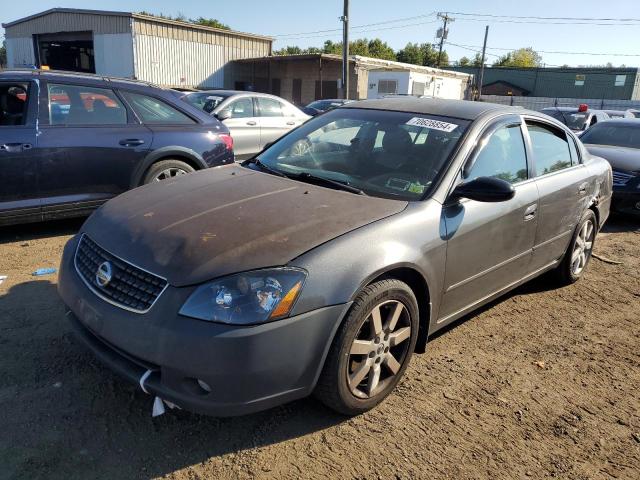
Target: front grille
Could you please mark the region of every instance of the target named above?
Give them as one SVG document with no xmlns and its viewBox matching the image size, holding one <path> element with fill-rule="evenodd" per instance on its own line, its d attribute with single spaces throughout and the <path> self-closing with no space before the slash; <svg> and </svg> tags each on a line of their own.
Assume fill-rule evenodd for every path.
<svg viewBox="0 0 640 480">
<path fill-rule="evenodd" d="M 619 186 L 623 186 L 627 184 L 634 176 L 635 175 L 619 171 L 613 170 L 612 175 L 613 173 L 613 185 Z"/>
<path fill-rule="evenodd" d="M 143 313 L 149 310 L 168 284 L 166 279 L 159 277 L 129 263 L 109 253 L 98 245 L 86 235 L 82 235 L 75 256 L 75 266 L 78 273 L 85 283 L 96 295 L 113 304 L 122 308 L 139 313 Z M 100 285 L 97 278 L 98 267 L 106 263 L 110 264 L 110 280 Z"/>
</svg>

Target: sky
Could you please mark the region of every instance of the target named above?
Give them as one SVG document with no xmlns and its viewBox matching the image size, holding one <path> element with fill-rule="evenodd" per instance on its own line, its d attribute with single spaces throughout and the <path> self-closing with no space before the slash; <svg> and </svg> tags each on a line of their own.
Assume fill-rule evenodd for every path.
<svg viewBox="0 0 640 480">
<path fill-rule="evenodd" d="M 640 66 L 640 0 L 486 0 L 482 1 L 460 0 L 433 1 L 423 0 L 351 0 L 351 39 L 379 37 L 397 50 L 411 42 L 435 42 L 436 29 L 441 25 L 435 16 L 435 12 L 453 12 L 454 22 L 450 26 L 447 49 L 451 61 L 464 56 L 472 58 L 482 45 L 485 25 L 489 25 L 488 50 L 488 64 L 510 49 L 531 47 L 540 52 L 579 52 L 579 55 L 564 53 L 540 53 L 546 66 L 575 65 L 603 65 L 610 61 L 613 65 Z M 121 11 L 143 11 L 175 15 L 182 14 L 189 18 L 204 17 L 216 18 L 236 30 L 276 37 L 275 50 L 291 44 L 305 47 L 322 45 L 326 39 L 341 41 L 339 17 L 342 13 L 343 0 L 230 0 L 183 0 L 179 2 L 164 0 L 95 0 L 91 2 L 75 0 L 22 0 L 18 2 L 3 1 L 0 16 L 0 24 L 55 7 L 84 8 Z M 635 20 L 592 22 L 586 25 L 574 20 L 536 20 L 531 17 L 575 17 L 629 19 Z M 521 20 L 471 16 L 462 13 L 526 17 Z M 587 55 L 583 53 L 603 53 L 608 55 Z"/>
</svg>

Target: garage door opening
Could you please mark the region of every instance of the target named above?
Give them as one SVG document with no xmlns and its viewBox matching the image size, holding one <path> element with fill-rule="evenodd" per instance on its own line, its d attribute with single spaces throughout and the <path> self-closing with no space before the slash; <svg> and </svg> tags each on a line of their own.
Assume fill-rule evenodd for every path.
<svg viewBox="0 0 640 480">
<path fill-rule="evenodd" d="M 36 40 L 39 59 L 40 66 L 47 66 L 51 69 L 82 72 L 87 73 L 95 73 L 95 66 L 94 49 L 92 32 L 74 32 L 70 33 L 61 33 L 41 35 L 36 35 Z"/>
</svg>

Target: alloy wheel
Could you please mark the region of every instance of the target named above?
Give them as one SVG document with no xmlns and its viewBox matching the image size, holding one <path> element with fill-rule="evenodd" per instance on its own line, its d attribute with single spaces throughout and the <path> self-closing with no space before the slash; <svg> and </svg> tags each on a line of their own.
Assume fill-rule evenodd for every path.
<svg viewBox="0 0 640 480">
<path fill-rule="evenodd" d="M 158 182 L 179 176 L 187 174 L 188 172 L 180 168 L 175 167 L 171 167 L 161 171 L 155 176 L 154 181 Z"/>
<path fill-rule="evenodd" d="M 370 398 L 382 392 L 389 383 L 399 372 L 407 356 L 411 333 L 411 320 L 408 309 L 402 302 L 395 300 L 390 300 L 377 305 L 368 315 L 359 330 L 351 346 L 347 374 L 347 381 L 349 389 L 353 395 L 359 398 Z"/>
<path fill-rule="evenodd" d="M 591 220 L 587 220 L 582 226 L 576 238 L 571 258 L 571 270 L 574 276 L 578 276 L 584 269 L 591 253 L 593 246 L 593 242 L 595 235 L 595 228 L 593 223 Z"/>
</svg>

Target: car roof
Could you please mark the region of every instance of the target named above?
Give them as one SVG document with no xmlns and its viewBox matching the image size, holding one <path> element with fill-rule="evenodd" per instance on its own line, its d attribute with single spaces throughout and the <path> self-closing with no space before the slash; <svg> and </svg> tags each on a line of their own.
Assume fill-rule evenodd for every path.
<svg viewBox="0 0 640 480">
<path fill-rule="evenodd" d="M 200 94 L 223 95 L 227 97 L 237 95 L 246 95 L 266 97 L 273 98 L 280 100 L 286 100 L 280 97 L 273 95 L 260 92 L 248 91 L 225 89 L 209 89 L 207 90 L 203 90 L 192 92 L 185 93 L 185 95 Z"/>
<path fill-rule="evenodd" d="M 98 82 L 131 86 L 149 87 L 166 90 L 150 82 L 126 78 L 113 77 L 88 73 L 52 70 L 28 69 L 8 69 L 0 71 L 0 79 L 24 79 L 29 77 L 46 79 L 54 81 L 77 79 L 99 83 Z"/>
<path fill-rule="evenodd" d="M 629 125 L 637 127 L 640 127 L 640 118 L 614 118 L 612 119 L 608 119 L 602 122 L 597 123 L 599 124 L 602 123 L 610 126 L 615 125 L 620 126 L 625 125 Z"/>
<path fill-rule="evenodd" d="M 498 113 L 499 112 L 520 114 L 525 113 L 536 113 L 527 111 L 519 107 L 514 107 L 491 103 L 459 100 L 408 97 L 406 98 L 388 98 L 369 100 L 364 100 L 347 104 L 339 108 L 353 108 L 364 109 L 385 110 L 453 117 L 468 120 L 474 120 L 488 112 Z"/>
<path fill-rule="evenodd" d="M 547 107 L 540 110 L 543 111 L 555 111 L 574 112 L 578 112 L 580 108 L 576 107 Z M 594 109 L 589 108 L 583 112 L 602 112 L 606 113 L 608 111 L 598 109 Z"/>
</svg>

